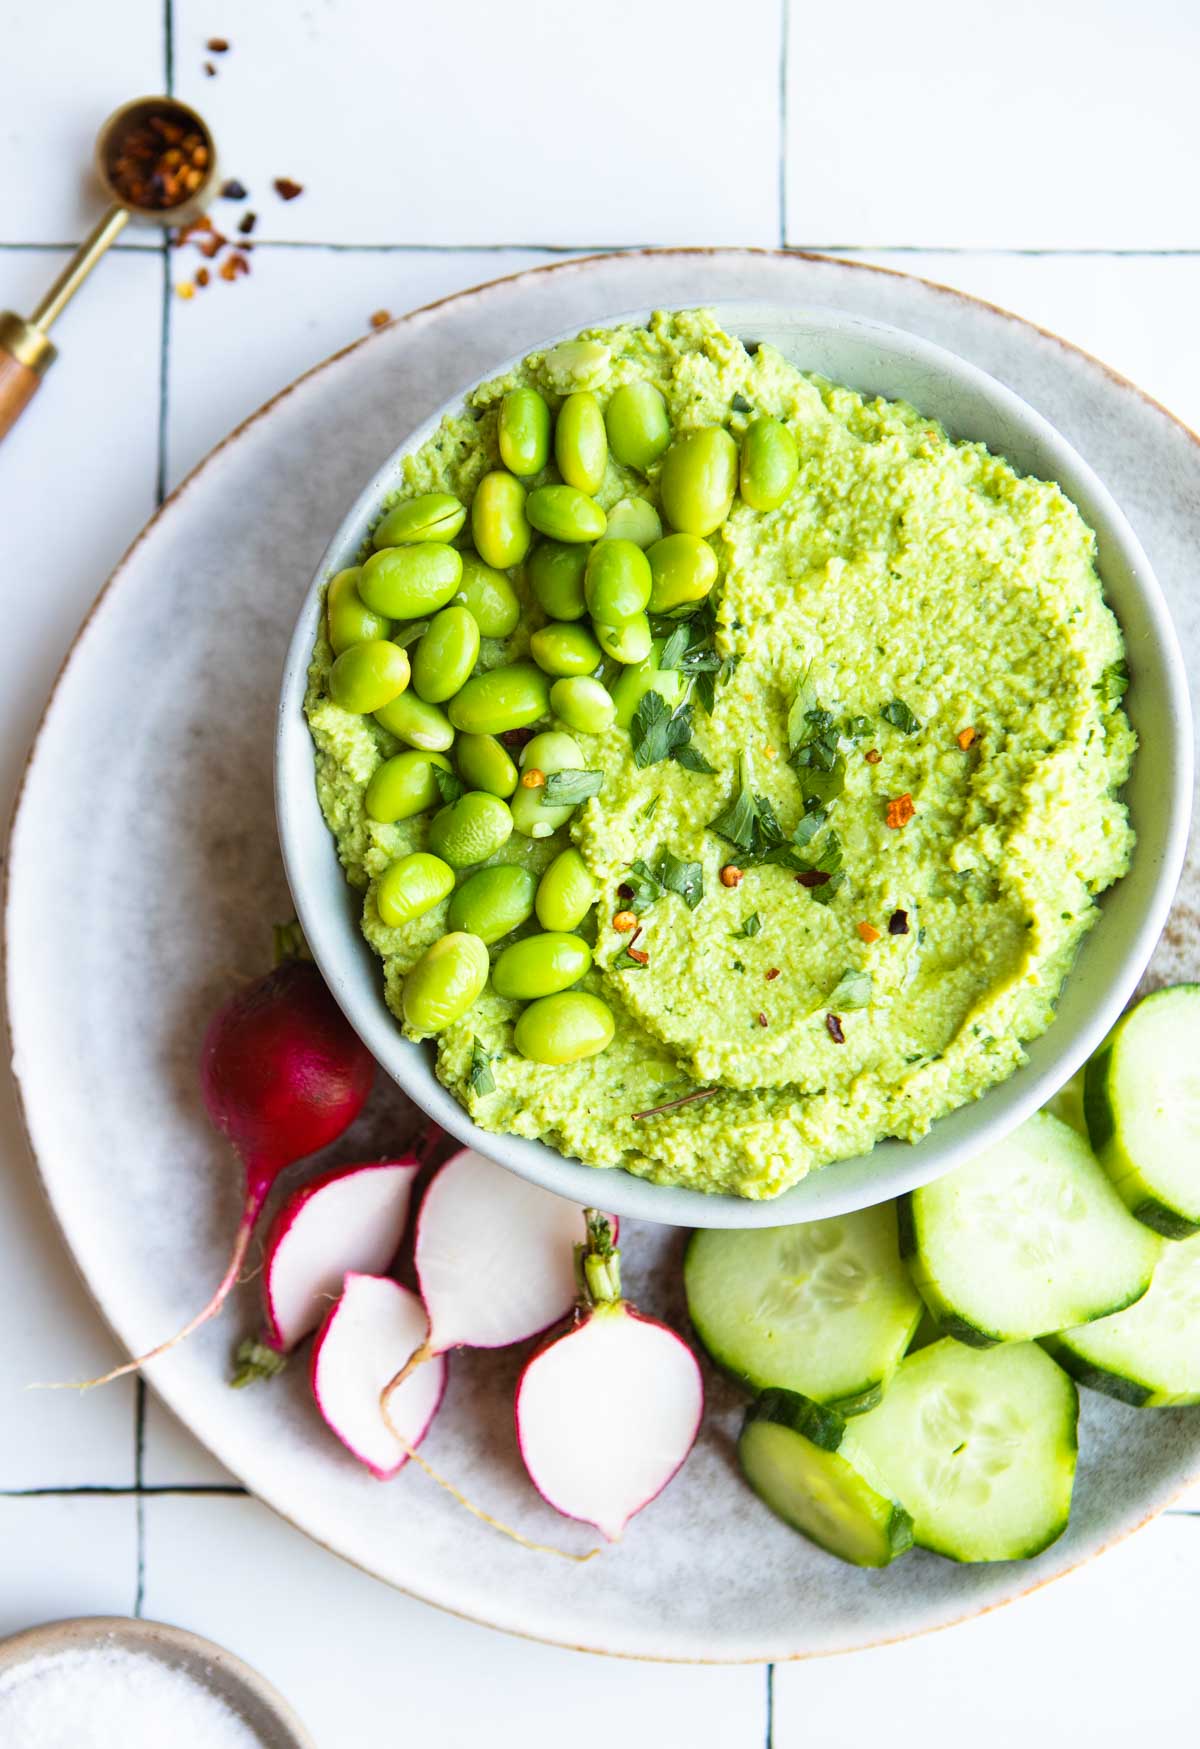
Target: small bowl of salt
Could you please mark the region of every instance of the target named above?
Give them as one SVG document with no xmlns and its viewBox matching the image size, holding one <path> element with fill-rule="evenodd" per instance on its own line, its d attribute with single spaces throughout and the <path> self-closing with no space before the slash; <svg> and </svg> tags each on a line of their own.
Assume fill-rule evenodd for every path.
<svg viewBox="0 0 1200 1749">
<path fill-rule="evenodd" d="M 315 1749 L 314 1741 L 279 1694 L 255 1671 L 217 1644 L 174 1626 L 122 1617 L 86 1617 L 34 1627 L 0 1643 L 0 1744 L 32 1749 L 173 1749 Z"/>
</svg>

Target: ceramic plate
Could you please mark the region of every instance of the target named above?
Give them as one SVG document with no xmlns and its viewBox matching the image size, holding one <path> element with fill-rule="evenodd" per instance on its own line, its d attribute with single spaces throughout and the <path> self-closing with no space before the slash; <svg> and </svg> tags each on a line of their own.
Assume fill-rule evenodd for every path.
<svg viewBox="0 0 1200 1749">
<path fill-rule="evenodd" d="M 1075 445 L 1120 502 L 1149 554 L 1192 662 L 1200 661 L 1200 604 L 1191 583 L 1200 530 L 1200 443 L 1160 408 L 1082 353 L 991 307 L 907 276 L 799 255 L 669 250 L 563 263 L 457 296 L 372 336 L 300 381 L 218 449 L 162 510 L 125 559 L 67 662 L 32 756 L 12 840 L 7 926 L 10 1022 L 29 1131 L 51 1202 L 100 1307 L 125 1345 L 137 1352 L 177 1327 L 208 1296 L 236 1222 L 237 1175 L 200 1111 L 194 1061 L 206 1016 L 235 980 L 263 967 L 272 920 L 288 910 L 271 809 L 271 734 L 287 634 L 327 540 L 355 495 L 403 435 L 490 361 L 615 310 L 739 299 L 839 308 L 890 323 L 948 347 L 1016 389 Z M 1200 1411 L 1137 1412 L 1085 1393 L 1077 1503 L 1067 1535 L 1032 1564 L 963 1568 L 918 1552 L 883 1574 L 847 1570 L 777 1524 L 737 1480 L 732 1453 L 740 1403 L 733 1389 L 712 1378 L 704 1436 L 680 1478 L 615 1547 L 584 1567 L 526 1552 L 478 1524 L 415 1468 L 384 1486 L 358 1468 L 321 1426 L 298 1365 L 268 1388 L 232 1394 L 226 1384 L 230 1347 L 256 1320 L 249 1287 L 220 1320 L 149 1370 L 168 1404 L 247 1486 L 319 1541 L 409 1593 L 489 1624 L 552 1642 L 638 1657 L 726 1661 L 797 1657 L 859 1647 L 924 1631 L 994 1606 L 1060 1574 L 1143 1522 L 1200 1471 Z M 521 1351 L 453 1358 L 448 1395 L 424 1452 L 477 1502 L 535 1538 L 582 1550 L 589 1540 L 533 1497 L 514 1450 L 510 1407 Z M 649 1310 L 679 1321 L 680 1232 L 630 1221 L 621 1235 L 631 1292 Z M 1183 887 L 1149 977 L 1154 983 L 1200 974 L 1200 867 L 1194 842 Z M 336 1151 L 342 1161 L 399 1147 L 417 1120 L 400 1093 L 381 1087 L 367 1116 Z"/>
</svg>

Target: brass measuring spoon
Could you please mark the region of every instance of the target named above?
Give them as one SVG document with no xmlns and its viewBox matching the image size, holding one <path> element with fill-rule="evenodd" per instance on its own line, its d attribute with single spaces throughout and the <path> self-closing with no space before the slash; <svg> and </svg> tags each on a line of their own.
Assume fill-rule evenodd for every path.
<svg viewBox="0 0 1200 1749">
<path fill-rule="evenodd" d="M 209 127 L 191 107 L 171 97 L 145 97 L 124 104 L 106 120 L 96 140 L 95 168 L 101 185 L 112 204 L 27 319 L 11 311 L 0 311 L 0 440 L 6 435 L 33 397 L 58 352 L 48 336 L 50 327 L 128 222 L 165 227 L 185 226 L 201 215 L 216 191 L 217 152 Z M 178 149 L 167 133 L 160 133 L 160 126 L 199 137 L 203 162 L 158 167 L 148 158 L 137 172 L 142 200 L 131 199 L 130 151 L 143 151 L 158 138 L 164 154 Z"/>
</svg>

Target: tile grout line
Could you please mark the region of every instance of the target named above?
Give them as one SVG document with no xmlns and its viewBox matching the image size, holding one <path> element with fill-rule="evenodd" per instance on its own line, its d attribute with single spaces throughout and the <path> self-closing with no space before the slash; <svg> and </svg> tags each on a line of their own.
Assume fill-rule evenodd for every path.
<svg viewBox="0 0 1200 1749">
<path fill-rule="evenodd" d="M 780 0 L 779 129 L 778 204 L 778 240 L 781 247 L 787 247 L 788 146 L 788 68 L 790 21 L 790 0 Z"/>
<path fill-rule="evenodd" d="M 248 1497 L 248 1490 L 240 1484 L 188 1483 L 149 1485 L 139 1482 L 131 1486 L 117 1485 L 82 1485 L 37 1487 L 22 1489 L 0 1489 L 0 1499 L 95 1497 L 106 1498 L 155 1498 L 163 1496 L 189 1496 Z"/>
<path fill-rule="evenodd" d="M 906 244 L 860 243 L 813 240 L 770 244 L 716 245 L 717 249 L 744 247 L 752 249 L 784 248 L 788 252 L 893 255 L 931 254 L 998 258 L 1103 259 L 1200 259 L 1200 247 L 1016 246 L 979 246 L 926 242 Z M 637 242 L 581 241 L 566 243 L 523 241 L 488 243 L 347 242 L 317 239 L 274 239 L 257 236 L 253 239 L 255 250 L 293 250 L 356 254 L 402 254 L 481 255 L 515 253 L 534 253 L 567 256 L 579 254 L 634 253 L 648 249 L 675 249 L 706 248 L 703 244 Z M 78 247 L 78 241 L 0 241 L 0 253 L 70 252 Z M 110 252 L 146 256 L 163 252 L 164 244 L 114 243 Z"/>
<path fill-rule="evenodd" d="M 766 1665 L 766 1722 L 765 1749 L 774 1749 L 774 1688 L 775 1666 L 772 1662 Z"/>
</svg>

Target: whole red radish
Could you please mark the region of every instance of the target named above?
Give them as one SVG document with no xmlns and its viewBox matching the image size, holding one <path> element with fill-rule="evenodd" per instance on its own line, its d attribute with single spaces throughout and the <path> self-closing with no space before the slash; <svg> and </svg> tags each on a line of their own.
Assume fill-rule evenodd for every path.
<svg viewBox="0 0 1200 1749">
<path fill-rule="evenodd" d="M 421 1168 L 416 1156 L 408 1155 L 399 1159 L 352 1164 L 325 1172 L 289 1195 L 275 1214 L 266 1237 L 261 1277 L 264 1321 L 262 1338 L 243 1341 L 237 1351 L 238 1370 L 231 1382 L 236 1388 L 278 1373 L 286 1363 L 286 1356 L 317 1328 L 341 1293 L 346 1275 L 383 1276 L 397 1254 L 406 1229 L 413 1182 Z"/>
<path fill-rule="evenodd" d="M 373 1081 L 374 1062 L 333 999 L 312 961 L 293 956 L 231 997 L 213 1015 L 203 1040 L 200 1069 L 202 1097 L 211 1122 L 228 1138 L 245 1171 L 245 1202 L 227 1268 L 207 1305 L 173 1337 L 87 1385 L 100 1385 L 134 1370 L 176 1345 L 218 1312 L 238 1278 L 258 1216 L 276 1178 L 288 1166 L 335 1141 L 361 1112 Z M 276 931 L 277 952 L 295 951 L 297 935 L 288 930 Z"/>
<path fill-rule="evenodd" d="M 578 1248 L 581 1295 L 573 1328 L 541 1349 L 527 1364 L 518 1383 L 515 1404 L 516 1434 L 524 1462 L 538 1492 L 563 1515 L 594 1525 L 610 1541 L 618 1540 L 630 1518 L 656 1497 L 674 1476 L 693 1447 L 701 1421 L 704 1397 L 700 1368 L 693 1353 L 672 1329 L 644 1316 L 620 1297 L 619 1257 L 607 1217 L 588 1210 L 586 1246 Z"/>
</svg>

